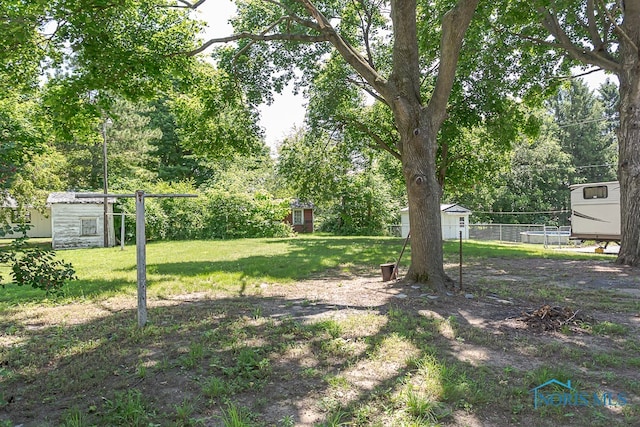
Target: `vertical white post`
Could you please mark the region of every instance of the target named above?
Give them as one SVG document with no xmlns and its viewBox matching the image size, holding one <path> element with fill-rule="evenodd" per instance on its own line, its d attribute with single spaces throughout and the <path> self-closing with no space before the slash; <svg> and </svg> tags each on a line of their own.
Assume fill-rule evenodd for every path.
<svg viewBox="0 0 640 427">
<path fill-rule="evenodd" d="M 145 211 L 144 202 L 145 196 L 143 190 L 137 190 L 135 194 L 136 200 L 136 241 L 137 263 L 138 321 L 138 327 L 144 327 L 147 321 L 146 294 L 146 247 L 145 224 Z"/>
<path fill-rule="evenodd" d="M 121 246 L 121 250 L 124 250 L 125 242 L 124 244 L 125 236 L 125 214 L 123 211 L 121 214 L 121 225 L 120 236 Z"/>
</svg>

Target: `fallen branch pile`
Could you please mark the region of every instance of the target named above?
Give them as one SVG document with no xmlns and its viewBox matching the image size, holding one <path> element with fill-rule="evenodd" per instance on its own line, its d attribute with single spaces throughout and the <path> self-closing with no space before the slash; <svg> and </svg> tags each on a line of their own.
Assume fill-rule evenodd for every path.
<svg viewBox="0 0 640 427">
<path fill-rule="evenodd" d="M 575 311 L 568 307 L 554 307 L 547 304 L 531 312 L 523 312 L 521 317 L 517 318 L 516 320 L 524 322 L 532 329 L 537 329 L 541 331 L 556 331 L 566 326 L 582 329 L 581 326 L 586 320 L 578 316 L 579 310 Z"/>
</svg>

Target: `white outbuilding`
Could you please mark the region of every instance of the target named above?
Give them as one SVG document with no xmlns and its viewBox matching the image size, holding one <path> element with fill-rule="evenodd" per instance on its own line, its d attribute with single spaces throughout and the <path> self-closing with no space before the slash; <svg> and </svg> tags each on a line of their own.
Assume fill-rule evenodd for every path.
<svg viewBox="0 0 640 427">
<path fill-rule="evenodd" d="M 469 217 L 472 213 L 469 209 L 457 204 L 441 204 L 441 223 L 443 240 L 454 240 L 460 238 L 460 232 L 462 232 L 462 238 L 466 240 L 469 238 Z M 408 236 L 410 228 L 409 221 L 409 209 L 405 208 L 401 210 L 401 235 L 404 239 Z"/>
<path fill-rule="evenodd" d="M 104 198 L 76 198 L 76 193 L 72 192 L 51 193 L 46 201 L 51 210 L 52 247 L 55 249 L 72 248 L 104 247 Z M 108 246 L 115 246 L 115 236 L 113 224 L 113 205 L 116 198 L 108 198 Z"/>
<path fill-rule="evenodd" d="M 20 207 L 16 200 L 9 196 L 5 196 L 0 205 L 0 209 L 2 209 L 5 217 L 8 221 L 10 226 L 14 227 L 20 224 L 25 224 L 30 227 L 27 232 L 27 236 L 33 238 L 47 238 L 51 237 L 51 231 L 50 210 L 48 206 L 43 210 L 36 209 L 32 206 Z M 21 237 L 23 233 L 10 233 L 3 237 L 11 239 Z"/>
</svg>

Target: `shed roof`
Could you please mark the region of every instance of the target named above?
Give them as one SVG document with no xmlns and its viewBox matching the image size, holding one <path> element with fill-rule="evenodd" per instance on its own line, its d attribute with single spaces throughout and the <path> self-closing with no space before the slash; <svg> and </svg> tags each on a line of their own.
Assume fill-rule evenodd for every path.
<svg viewBox="0 0 640 427">
<path fill-rule="evenodd" d="M 472 211 L 458 204 L 441 204 L 440 209 L 442 212 L 451 213 L 467 214 L 467 213 L 471 214 L 473 212 Z M 406 207 L 402 209 L 401 208 L 401 212 L 408 212 L 410 208 Z"/>
<path fill-rule="evenodd" d="M 314 209 L 314 204 L 310 202 L 303 202 L 298 199 L 295 199 L 290 202 L 290 207 L 294 209 Z"/>
<path fill-rule="evenodd" d="M 76 192 L 55 192 L 50 194 L 47 199 L 47 204 L 103 204 L 104 198 L 102 197 L 80 198 L 76 198 L 76 194 L 83 194 Z M 110 197 L 108 199 L 108 203 L 113 204 L 117 199 Z"/>
<path fill-rule="evenodd" d="M 15 199 L 8 195 L 4 194 L 0 194 L 0 207 L 3 208 L 17 208 L 18 206 L 17 202 Z"/>
<path fill-rule="evenodd" d="M 442 212 L 453 213 L 461 213 L 465 214 L 467 213 L 471 213 L 471 210 L 468 209 L 460 205 L 456 204 L 441 204 L 441 210 Z"/>
</svg>

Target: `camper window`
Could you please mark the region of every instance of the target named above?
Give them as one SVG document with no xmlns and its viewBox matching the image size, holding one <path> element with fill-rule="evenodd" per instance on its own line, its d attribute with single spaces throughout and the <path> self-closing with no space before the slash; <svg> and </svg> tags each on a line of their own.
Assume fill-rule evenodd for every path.
<svg viewBox="0 0 640 427">
<path fill-rule="evenodd" d="M 583 191 L 583 195 L 584 199 L 589 199 L 608 198 L 608 186 L 592 186 L 590 187 L 584 187 Z"/>
</svg>

